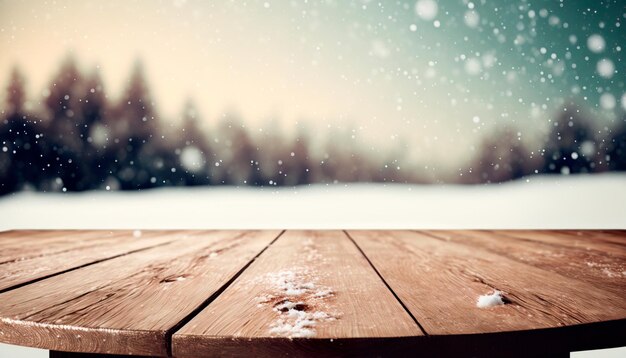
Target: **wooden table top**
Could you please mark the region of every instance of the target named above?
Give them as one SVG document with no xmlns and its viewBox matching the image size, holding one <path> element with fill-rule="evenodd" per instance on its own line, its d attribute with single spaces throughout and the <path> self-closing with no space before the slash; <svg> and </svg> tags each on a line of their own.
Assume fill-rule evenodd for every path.
<svg viewBox="0 0 626 358">
<path fill-rule="evenodd" d="M 563 354 L 570 351 L 626 345 L 626 231 L 291 231 L 147 231 L 11 231 L 0 233 L 0 342 L 48 349 L 56 351 L 186 357 L 221 355 L 386 355 L 407 353 L 500 355 Z M 479 298 L 485 299 L 494 305 L 479 308 Z"/>
</svg>

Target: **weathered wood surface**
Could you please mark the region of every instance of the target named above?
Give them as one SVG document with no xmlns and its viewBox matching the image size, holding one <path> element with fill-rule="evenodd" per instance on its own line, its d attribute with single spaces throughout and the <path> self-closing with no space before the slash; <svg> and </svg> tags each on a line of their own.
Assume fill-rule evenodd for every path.
<svg viewBox="0 0 626 358">
<path fill-rule="evenodd" d="M 174 231 L 143 231 L 139 237 L 132 231 L 38 231 L 28 232 L 21 236 L 18 231 L 14 232 L 0 233 L 0 241 L 2 248 L 0 255 L 0 292 L 37 279 L 95 262 L 170 242 L 186 234 Z"/>
<path fill-rule="evenodd" d="M 528 241 L 540 242 L 557 247 L 567 246 L 580 248 L 585 250 L 598 252 L 601 254 L 607 254 L 626 259 L 626 230 L 616 231 L 578 230 L 500 230 L 494 231 L 490 231 L 505 236 L 509 236 Z"/>
<path fill-rule="evenodd" d="M 0 342 L 65 351 L 114 354 L 197 356 L 239 355 L 408 355 L 469 355 L 490 356 L 567 355 L 568 351 L 626 345 L 626 231 L 517 230 L 461 231 L 351 231 L 220 231 L 143 231 L 139 238 L 130 231 L 13 231 L 0 233 Z M 478 296 L 502 290 L 506 304 L 487 308 L 476 307 Z"/>
<path fill-rule="evenodd" d="M 52 254 L 70 249 L 76 249 L 81 247 L 97 245 L 99 241 L 110 239 L 114 234 L 122 232 L 104 231 L 96 233 L 92 231 L 78 230 L 49 231 L 41 230 L 39 231 L 10 231 L 0 233 L 0 238 L 3 250 L 0 253 L 0 264 L 8 262 L 22 260 Z"/>
<path fill-rule="evenodd" d="M 463 244 L 470 247 L 483 250 L 526 264 L 565 276 L 570 278 L 582 280 L 599 290 L 610 291 L 618 295 L 624 295 L 626 289 L 626 258 L 623 251 L 613 247 L 601 249 L 595 249 L 594 245 L 601 244 L 606 235 L 602 233 L 587 232 L 583 231 L 569 232 L 564 235 L 559 232 L 547 233 L 552 239 L 557 238 L 554 243 L 536 239 L 543 236 L 547 234 L 538 230 L 535 234 L 528 231 L 491 231 L 459 230 L 457 231 L 425 231 L 426 234 L 441 240 Z M 622 245 L 626 245 L 626 236 L 622 236 L 621 241 Z M 535 238 L 529 241 L 525 236 Z"/>
<path fill-rule="evenodd" d="M 64 351 L 143 355 L 168 355 L 169 332 L 219 290 L 240 270 L 278 236 L 279 231 L 257 232 L 218 231 L 214 232 L 192 232 L 167 244 L 101 262 L 55 276 L 0 294 L 0 340 L 10 343 Z"/>
<path fill-rule="evenodd" d="M 377 268 L 385 280 L 418 320 L 428 334 L 468 334 L 526 330 L 612 320 L 618 318 L 626 318 L 626 301 L 624 296 L 581 280 L 565 276 L 555 271 L 531 265 L 485 249 L 476 244 L 452 242 L 452 240 L 442 241 L 437 235 L 444 237 L 455 233 L 443 233 L 400 231 L 351 231 L 350 235 Z M 475 304 L 478 297 L 495 291 L 502 291 L 509 302 L 504 305 L 487 309 L 478 309 Z M 503 247 L 499 253 L 515 250 L 505 246 L 511 241 L 503 238 L 497 243 L 493 236 L 491 246 Z M 568 265 L 570 261 L 564 260 L 561 265 Z"/>
<path fill-rule="evenodd" d="M 340 340 L 380 337 L 422 336 L 423 332 L 383 283 L 366 260 L 342 231 L 288 231 L 249 267 L 225 292 L 173 336 L 173 354 L 178 357 L 193 357 L 205 354 L 237 354 L 238 341 L 252 339 L 263 342 L 258 345 L 277 343 L 288 351 L 293 341 L 288 339 L 281 345 L 276 338 L 311 338 Z M 307 348 L 316 353 L 316 347 L 312 346 Z"/>
</svg>

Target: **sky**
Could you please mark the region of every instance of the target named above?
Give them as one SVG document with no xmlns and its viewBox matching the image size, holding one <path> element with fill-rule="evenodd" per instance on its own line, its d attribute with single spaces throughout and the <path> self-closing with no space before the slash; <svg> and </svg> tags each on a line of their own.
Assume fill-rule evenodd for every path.
<svg viewBox="0 0 626 358">
<path fill-rule="evenodd" d="M 303 125 L 316 135 L 330 130 L 348 133 L 347 138 L 378 152 L 400 147 L 407 158 L 425 165 L 442 162 L 452 166 L 465 162 L 479 146 L 480 139 L 493 134 L 496 127 L 509 126 L 525 141 L 540 141 L 565 101 L 572 99 L 593 117 L 598 128 L 614 125 L 626 111 L 624 59 L 626 6 L 618 0 L 606 1 L 563 0 L 559 1 L 420 0 L 416 1 L 313 0 L 117 1 L 16 1 L 0 0 L 0 83 L 5 88 L 10 70 L 15 64 L 25 73 L 31 98 L 40 99 L 62 60 L 71 53 L 85 71 L 99 70 L 110 97 L 117 98 L 124 89 L 135 61 L 142 61 L 154 98 L 165 120 L 176 120 L 187 98 L 193 98 L 208 128 L 215 125 L 225 113 L 237 113 L 248 127 L 258 129 L 277 124 L 287 131 Z"/>
</svg>

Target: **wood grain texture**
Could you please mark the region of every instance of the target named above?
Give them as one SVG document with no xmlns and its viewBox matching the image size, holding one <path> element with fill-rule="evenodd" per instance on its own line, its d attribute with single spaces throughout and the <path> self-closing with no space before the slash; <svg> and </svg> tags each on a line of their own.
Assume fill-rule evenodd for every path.
<svg viewBox="0 0 626 358">
<path fill-rule="evenodd" d="M 508 236 L 513 237 L 530 242 L 540 242 L 547 245 L 555 245 L 555 247 L 567 246 L 574 247 L 602 254 L 608 253 L 622 259 L 626 259 L 626 235 L 625 231 L 571 230 L 496 230 L 492 232 L 502 236 Z"/>
<path fill-rule="evenodd" d="M 0 340 L 9 343 L 62 351 L 165 356 L 168 352 L 169 332 L 219 290 L 251 260 L 279 235 L 278 231 L 206 231 L 184 233 L 177 239 L 166 244 L 101 262 L 26 285 L 0 294 Z"/>
<path fill-rule="evenodd" d="M 95 240 L 93 231 L 75 230 L 64 230 L 52 231 L 42 230 L 32 231 L 28 231 L 14 231 L 0 232 L 0 260 L 0 264 L 7 262 L 21 260 L 65 250 L 74 247 L 88 245 L 89 243 L 79 237 L 86 236 L 91 240 Z M 103 231 L 101 238 L 112 235 L 113 231 Z"/>
<path fill-rule="evenodd" d="M 421 336 L 422 331 L 380 279 L 363 256 L 342 231 L 288 231 L 271 246 L 231 285 L 211 304 L 173 335 L 173 352 L 176 357 L 216 355 L 234 353 L 228 349 L 238 342 L 250 341 L 245 347 L 255 346 L 260 350 L 273 347 L 284 353 L 303 354 L 309 351 L 322 353 L 329 342 L 346 345 L 345 340 L 360 340 L 361 346 L 366 348 L 372 345 L 367 339 L 388 337 Z M 299 315 L 314 322 L 299 329 L 280 331 L 287 325 L 298 326 Z M 296 305 L 289 310 L 284 306 L 290 302 Z"/>
<path fill-rule="evenodd" d="M 175 240 L 179 237 L 183 236 L 182 231 L 142 231 L 139 237 L 131 231 L 46 231 L 27 233 L 23 237 L 0 234 L 0 249 L 2 261 L 0 265 L 0 292 L 25 283 L 71 269 L 131 252 L 161 245 Z"/>
<path fill-rule="evenodd" d="M 354 231 L 288 231 L 279 237 L 281 231 L 143 231 L 139 238 L 130 231 L 63 231 L 12 231 L 0 233 L 0 342 L 55 350 L 54 356 L 80 357 L 89 355 L 68 352 L 162 356 L 172 352 L 177 356 L 347 356 L 379 356 L 417 354 L 428 356 L 567 356 L 569 351 L 613 347 L 626 344 L 626 230 Z M 477 298 L 496 289 L 502 291 L 507 304 L 483 309 L 476 307 Z"/>
<path fill-rule="evenodd" d="M 349 231 L 350 235 L 373 263 L 386 281 L 430 335 L 487 333 L 526 330 L 622 319 L 626 318 L 626 302 L 623 295 L 601 289 L 588 283 L 518 261 L 476 246 L 443 241 L 423 232 L 395 231 Z M 478 296 L 491 293 L 495 289 L 502 291 L 509 302 L 504 305 L 488 308 L 478 308 L 476 304 Z"/>
<path fill-rule="evenodd" d="M 565 240 L 561 243 L 549 243 L 539 240 L 530 240 L 518 238 L 515 234 L 508 234 L 497 231 L 467 230 L 456 230 L 452 231 L 439 230 L 423 232 L 441 240 L 467 245 L 474 248 L 483 249 L 510 259 L 575 279 L 582 280 L 598 289 L 612 292 L 618 295 L 624 295 L 626 291 L 626 259 L 621 257 L 626 248 L 620 249 L 616 248 L 602 252 L 590 249 L 579 244 L 578 240 L 582 238 L 586 241 L 602 241 L 607 234 L 599 232 L 566 232 L 565 234 L 571 236 L 572 240 Z M 554 232 L 554 236 L 561 236 L 562 232 Z M 625 234 L 622 241 L 626 241 Z M 543 235 L 543 231 L 537 233 Z"/>
</svg>

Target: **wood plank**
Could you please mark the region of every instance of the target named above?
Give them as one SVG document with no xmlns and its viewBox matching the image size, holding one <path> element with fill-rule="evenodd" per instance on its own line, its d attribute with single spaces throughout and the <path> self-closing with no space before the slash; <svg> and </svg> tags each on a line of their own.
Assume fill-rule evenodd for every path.
<svg viewBox="0 0 626 358">
<path fill-rule="evenodd" d="M 582 236 L 595 241 L 599 240 L 608 242 L 616 244 L 622 247 L 626 246 L 626 230 L 555 230 L 559 233 L 562 233 L 566 235 L 571 235 Z"/>
<path fill-rule="evenodd" d="M 499 235 L 508 236 L 520 239 L 558 246 L 568 246 L 580 248 L 590 251 L 594 251 L 600 254 L 609 253 L 614 256 L 618 257 L 622 259 L 626 259 L 626 250 L 624 250 L 624 245 L 614 240 L 607 241 L 602 239 L 602 236 L 598 235 L 597 231 L 592 230 L 580 231 L 569 231 L 571 232 L 552 230 L 498 230 L 494 232 Z"/>
<path fill-rule="evenodd" d="M 173 335 L 173 354 L 178 357 L 229 354 L 243 354 L 242 347 L 254 346 L 254 354 L 263 349 L 279 349 L 280 354 L 329 353 L 338 347 L 351 347 L 363 353 L 372 348 L 372 342 L 381 337 L 422 336 L 422 331 L 388 289 L 348 237 L 342 231 L 288 231 L 265 252 L 231 285 L 217 299 Z M 343 350 L 343 354 L 351 354 L 356 352 Z M 244 341 L 252 343 L 241 345 Z"/>
<path fill-rule="evenodd" d="M 169 332 L 218 291 L 253 258 L 278 236 L 279 231 L 208 231 L 193 233 L 167 244 L 105 261 L 52 277 L 0 294 L 0 336 L 3 342 L 62 351 L 165 356 L 168 352 Z"/>
<path fill-rule="evenodd" d="M 39 254 L 34 250 L 46 250 L 46 252 L 53 253 L 68 246 L 74 237 L 87 234 L 91 236 L 90 231 L 66 230 L 39 230 L 35 231 L 31 230 L 19 230 L 0 233 L 0 260 L 1 263 L 23 259 L 24 255 L 33 256 Z"/>
<path fill-rule="evenodd" d="M 46 230 L 30 233 L 17 231 L 13 233 L 0 234 L 0 264 L 16 261 L 20 261 L 40 256 L 48 255 L 84 247 L 95 246 L 101 244 L 111 244 L 116 238 L 125 237 L 125 241 L 133 236 L 133 231 L 124 230 L 108 231 L 104 230 L 100 231 L 88 230 Z M 150 235 L 150 232 L 145 232 L 139 231 L 142 235 L 146 234 Z"/>
<path fill-rule="evenodd" d="M 531 265 L 548 271 L 552 271 L 567 277 L 584 281 L 600 290 L 610 291 L 618 295 L 624 295 L 626 291 L 626 260 L 615 256 L 615 250 L 603 253 L 574 245 L 561 245 L 547 244 L 538 240 L 521 240 L 512 236 L 499 234 L 499 231 L 468 230 L 436 230 L 423 232 L 436 238 L 486 250 L 519 262 Z M 563 232 L 568 235 L 577 236 L 576 232 Z M 586 233 L 587 236 L 596 236 L 592 233 Z M 558 235 L 564 234 L 559 231 Z"/>
<path fill-rule="evenodd" d="M 28 244 L 20 245 L 14 249 L 6 248 L 12 253 L 6 256 L 14 259 L 0 264 L 0 271 L 4 274 L 0 275 L 0 293 L 19 285 L 85 265 L 132 252 L 164 244 L 188 235 L 180 231 L 142 231 L 140 238 L 135 236 L 132 231 L 98 231 L 74 232 L 65 237 L 66 232 L 64 231 L 47 237 L 49 241 L 39 236 L 27 240 Z M 46 248 L 50 240 L 54 242 L 51 249 Z M 0 246 L 4 251 L 4 247 L 0 242 Z"/>
<path fill-rule="evenodd" d="M 349 231 L 351 236 L 379 271 L 385 280 L 418 320 L 428 334 L 434 335 L 482 333 L 515 331 L 564 326 L 626 318 L 626 301 L 623 296 L 599 289 L 584 282 L 513 260 L 477 247 L 442 241 L 420 232 L 396 231 Z M 500 306 L 479 309 L 476 304 L 479 296 L 491 293 L 495 289 L 502 291 L 508 303 Z"/>
<path fill-rule="evenodd" d="M 0 231 L 0 235 L 2 236 L 4 241 L 5 240 L 18 239 L 24 235 L 31 237 L 36 236 L 45 236 L 49 235 L 51 231 L 58 231 L 56 230 L 42 230 L 36 229 L 34 230 L 22 229 L 19 230 L 10 230 Z M 80 230 L 75 230 L 78 231 Z"/>
</svg>

